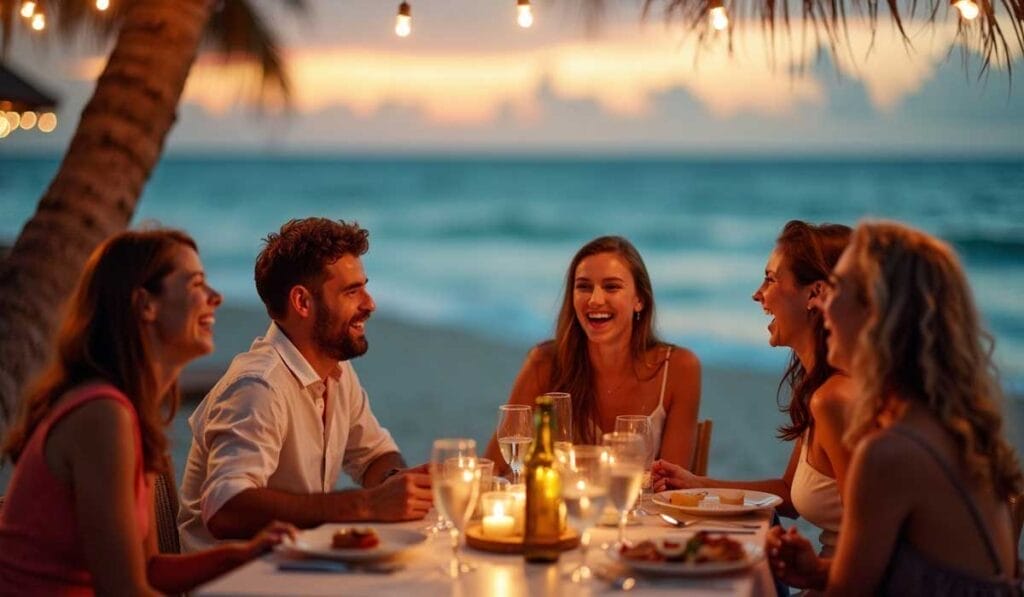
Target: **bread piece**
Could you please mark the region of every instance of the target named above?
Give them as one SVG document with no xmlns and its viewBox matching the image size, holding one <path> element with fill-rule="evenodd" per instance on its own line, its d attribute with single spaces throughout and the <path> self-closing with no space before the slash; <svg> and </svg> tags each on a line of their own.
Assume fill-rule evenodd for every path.
<svg viewBox="0 0 1024 597">
<path fill-rule="evenodd" d="M 724 505 L 735 505 L 740 506 L 744 505 L 744 500 L 745 492 L 741 490 L 737 490 L 723 489 L 718 492 L 719 502 Z"/>
<path fill-rule="evenodd" d="M 706 496 L 706 492 L 688 493 L 677 492 L 670 494 L 669 498 L 670 504 L 678 506 L 691 507 L 697 507 Z"/>
</svg>

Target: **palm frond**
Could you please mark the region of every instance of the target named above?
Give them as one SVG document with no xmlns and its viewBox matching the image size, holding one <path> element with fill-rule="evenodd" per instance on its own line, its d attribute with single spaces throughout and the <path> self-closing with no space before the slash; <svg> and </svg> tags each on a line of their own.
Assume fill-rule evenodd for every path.
<svg viewBox="0 0 1024 597">
<path fill-rule="evenodd" d="M 248 62 L 255 68 L 260 81 L 250 98 L 259 106 L 264 107 L 273 104 L 279 97 L 283 105 L 288 105 L 291 97 L 291 85 L 276 33 L 268 26 L 263 18 L 248 0 L 222 0 L 221 4 L 214 13 L 206 31 L 206 43 L 219 57 L 228 62 Z M 304 0 L 286 0 L 286 4 L 297 11 L 304 7 Z"/>
<path fill-rule="evenodd" d="M 245 94 L 246 98 L 261 107 L 273 103 L 288 105 L 291 96 L 289 78 L 276 33 L 255 8 L 252 0 L 219 0 L 206 30 L 205 50 L 209 50 L 226 61 L 252 65 L 260 83 Z M 95 10 L 95 0 L 37 0 L 45 7 L 48 23 L 47 38 L 70 43 L 84 37 L 92 37 L 97 43 L 103 43 L 113 38 L 120 28 L 127 5 L 136 0 L 112 0 L 110 8 L 103 12 Z M 6 51 L 14 34 L 39 35 L 27 30 L 19 13 L 22 0 L 0 0 L 0 46 Z M 308 0 L 277 0 L 288 10 L 301 15 L 308 9 Z M 245 87 L 245 78 L 237 82 Z"/>
<path fill-rule="evenodd" d="M 818 43 L 825 39 L 833 55 L 850 47 L 847 23 L 850 7 L 861 13 L 864 8 L 873 34 L 877 29 L 882 7 L 886 11 L 907 47 L 912 45 L 905 26 L 905 18 L 915 18 L 919 11 L 918 0 L 726 0 L 726 5 L 731 14 L 754 16 L 749 22 L 757 22 L 765 30 L 771 45 L 769 56 L 774 56 L 777 27 L 781 27 L 787 40 L 792 36 L 790 17 L 790 1 L 799 3 L 804 29 L 800 44 L 806 43 L 805 34 L 808 28 Z M 971 47 L 979 49 L 982 60 L 979 76 L 984 76 L 992 64 L 999 64 L 1011 74 L 1014 57 L 1014 46 L 1024 54 L 1024 0 L 976 0 L 981 12 L 976 21 L 968 24 L 960 21 L 957 31 L 961 51 L 967 53 Z M 696 33 L 699 40 L 704 41 L 710 32 L 708 20 L 709 0 L 644 0 L 643 16 L 660 7 L 666 21 L 682 21 L 688 30 Z M 948 16 L 948 10 L 953 10 L 947 0 L 924 0 L 926 4 L 925 22 L 934 26 L 940 18 L 956 18 Z M 1005 31 L 1000 21 L 1004 12 L 1009 17 L 1010 31 Z M 603 0 L 583 0 L 588 3 L 600 4 Z M 731 42 L 733 31 L 731 27 L 728 35 Z"/>
</svg>

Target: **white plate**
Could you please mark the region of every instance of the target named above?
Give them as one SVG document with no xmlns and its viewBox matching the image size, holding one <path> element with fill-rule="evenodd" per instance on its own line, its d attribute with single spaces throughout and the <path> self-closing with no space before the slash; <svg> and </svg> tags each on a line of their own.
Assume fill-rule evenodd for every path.
<svg viewBox="0 0 1024 597">
<path fill-rule="evenodd" d="M 684 513 L 705 516 L 731 516 L 754 512 L 761 509 L 775 507 L 783 502 L 781 497 L 770 493 L 748 490 L 744 490 L 744 505 L 733 505 L 720 503 L 718 496 L 719 488 L 698 488 L 696 489 L 674 490 L 659 492 L 653 496 L 653 502 L 660 506 L 680 511 Z M 707 493 L 706 497 L 696 506 L 684 506 L 671 504 L 669 496 L 675 493 L 684 493 L 688 494 L 701 493 Z"/>
<path fill-rule="evenodd" d="M 427 538 L 424 534 L 414 530 L 387 528 L 375 528 L 380 540 L 376 547 L 368 549 L 335 549 L 331 547 L 332 537 L 335 531 L 344 528 L 364 528 L 357 525 L 329 524 L 313 529 L 300 532 L 296 541 L 279 544 L 276 549 L 288 557 L 310 557 L 352 562 L 357 562 L 391 558 L 424 542 Z"/>
<path fill-rule="evenodd" d="M 728 573 L 746 569 L 760 561 L 764 558 L 764 552 L 761 546 L 749 542 L 742 544 L 747 555 L 743 560 L 716 562 L 695 563 L 677 562 L 657 562 L 641 560 L 630 560 L 622 557 L 615 548 L 609 548 L 606 553 L 615 561 L 631 569 L 641 572 L 661 575 L 684 576 L 704 576 Z"/>
</svg>

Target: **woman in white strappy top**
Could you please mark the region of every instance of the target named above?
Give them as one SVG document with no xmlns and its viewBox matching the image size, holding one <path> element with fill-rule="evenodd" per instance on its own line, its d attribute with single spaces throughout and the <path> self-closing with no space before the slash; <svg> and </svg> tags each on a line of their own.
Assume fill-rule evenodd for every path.
<svg viewBox="0 0 1024 597">
<path fill-rule="evenodd" d="M 719 487 L 758 490 L 780 495 L 784 501 L 778 511 L 785 516 L 801 516 L 821 529 L 822 553 L 830 554 L 834 548 L 842 514 L 842 491 L 850 455 L 842 441 L 846 407 L 850 400 L 849 378 L 826 362 L 827 344 L 819 303 L 829 274 L 849 240 L 850 230 L 847 226 L 825 224 L 817 226 L 795 220 L 786 224 L 766 265 L 764 280 L 752 297 L 773 318 L 768 326 L 770 345 L 791 347 L 793 354 L 782 381 L 792 388 L 787 410 L 791 420 L 779 429 L 780 438 L 795 442 L 789 464 L 781 478 L 753 481 L 727 481 L 695 476 L 681 467 L 666 462 L 656 462 L 653 470 L 655 491 L 671 488 Z"/>
<path fill-rule="evenodd" d="M 666 461 L 689 464 L 693 452 L 700 395 L 700 363 L 692 351 L 663 343 L 654 332 L 654 299 L 650 279 L 642 258 L 630 242 L 622 237 L 606 236 L 592 240 L 577 251 L 568 268 L 563 299 L 556 327 L 555 338 L 532 348 L 513 386 L 509 403 L 532 405 L 536 396 L 551 391 L 569 392 L 572 400 L 573 442 L 589 444 L 600 443 L 601 432 L 613 431 L 617 415 L 650 415 L 658 455 Z M 496 441 L 493 437 L 486 452 L 499 468 L 503 467 Z"/>
</svg>

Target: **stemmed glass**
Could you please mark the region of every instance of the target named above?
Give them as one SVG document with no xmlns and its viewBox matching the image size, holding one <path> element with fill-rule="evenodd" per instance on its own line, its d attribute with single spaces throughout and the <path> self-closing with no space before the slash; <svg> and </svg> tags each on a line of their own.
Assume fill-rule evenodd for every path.
<svg viewBox="0 0 1024 597">
<path fill-rule="evenodd" d="M 644 470 L 639 497 L 634 511 L 634 515 L 648 515 L 641 504 L 644 491 L 651 489 L 651 470 L 657 448 L 654 441 L 650 417 L 646 415 L 620 415 L 616 417 L 614 430 L 618 432 L 626 432 L 637 433 L 644 438 L 646 453 L 643 466 Z"/>
<path fill-rule="evenodd" d="M 570 447 L 566 460 L 558 465 L 562 479 L 562 497 L 566 507 L 568 518 L 580 533 L 580 544 L 581 558 L 580 565 L 569 573 L 571 581 L 575 583 L 583 582 L 592 576 L 592 571 L 587 565 L 587 553 L 590 541 L 590 529 L 601 515 L 608 495 L 611 467 L 609 452 L 606 446 L 577 445 Z"/>
<path fill-rule="evenodd" d="M 549 396 L 552 400 L 553 408 L 556 424 L 553 438 L 553 442 L 557 443 L 562 442 L 571 443 L 573 438 L 572 435 L 572 415 L 571 398 L 570 394 L 562 392 L 549 392 L 544 395 Z"/>
<path fill-rule="evenodd" d="M 460 541 L 460 534 L 466 526 L 476 504 L 479 490 L 481 472 L 476 454 L 476 442 L 471 439 L 437 439 L 433 444 L 430 467 L 434 501 L 434 505 L 449 523 L 452 543 L 452 559 L 446 572 L 450 578 L 457 578 L 463 573 L 472 571 L 474 567 L 460 561 L 458 549 Z"/>
<path fill-rule="evenodd" d="M 610 465 L 610 476 L 608 498 L 613 507 L 619 512 L 619 522 L 618 543 L 621 547 L 625 542 L 625 529 L 629 512 L 635 503 L 639 493 L 643 475 L 643 466 L 646 452 L 643 437 L 637 433 L 621 432 L 613 432 L 602 435 L 602 444 L 607 447 Z"/>
<path fill-rule="evenodd" d="M 501 453 L 505 461 L 511 467 L 513 484 L 519 484 L 521 472 L 530 446 L 533 440 L 532 415 L 532 407 L 525 405 L 501 405 L 499 409 L 498 423 L 496 429 L 496 435 Z"/>
</svg>

